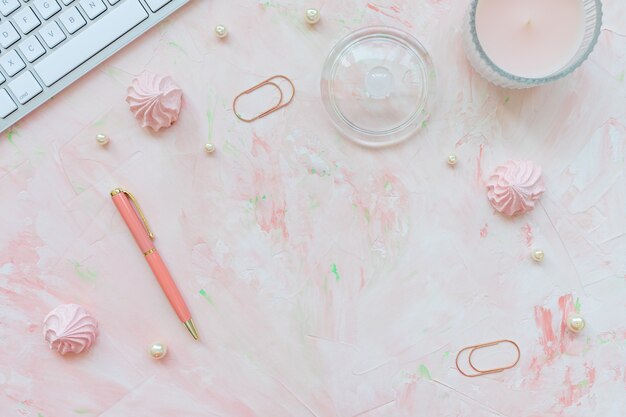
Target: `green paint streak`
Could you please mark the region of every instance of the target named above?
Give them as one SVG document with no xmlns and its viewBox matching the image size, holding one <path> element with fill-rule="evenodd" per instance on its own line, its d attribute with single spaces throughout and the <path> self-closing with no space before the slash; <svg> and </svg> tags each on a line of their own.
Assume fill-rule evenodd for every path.
<svg viewBox="0 0 626 417">
<path fill-rule="evenodd" d="M 116 79 L 122 75 L 123 74 L 124 74 L 121 70 L 115 67 L 107 67 L 106 70 L 106 74 L 111 78 Z"/>
<path fill-rule="evenodd" d="M 338 272 L 337 265 L 333 263 L 331 266 L 331 271 L 335 277 L 335 279 L 337 282 L 340 281 L 341 278 L 339 273 Z"/>
<path fill-rule="evenodd" d="M 17 131 L 15 127 L 16 126 L 12 126 L 7 132 L 7 138 L 11 144 L 15 145 L 14 144 L 13 138 L 17 135 Z"/>
<path fill-rule="evenodd" d="M 81 408 L 73 410 L 74 413 L 79 414 L 86 414 L 91 412 L 91 410 L 86 408 Z"/>
<path fill-rule="evenodd" d="M 370 223 L 370 214 L 369 209 L 364 209 L 364 215 L 367 222 Z"/>
<path fill-rule="evenodd" d="M 622 72 L 618 78 L 618 81 L 623 82 L 625 78 L 625 72 Z"/>
<path fill-rule="evenodd" d="M 40 413 L 39 414 L 38 412 L 37 417 L 44 417 L 44 415 Z"/>
<path fill-rule="evenodd" d="M 393 190 L 393 185 L 389 182 L 387 181 L 384 185 L 385 192 L 387 192 L 387 193 Z"/>
<path fill-rule="evenodd" d="M 73 265 L 74 269 L 74 272 L 83 280 L 87 282 L 94 282 L 97 277 L 97 274 L 86 267 L 82 265 L 78 262 L 69 260 L 71 261 L 68 261 Z"/>
<path fill-rule="evenodd" d="M 223 152 L 229 153 L 233 155 L 237 155 L 240 153 L 238 149 L 231 143 L 227 141 L 220 146 L 220 150 Z"/>
<path fill-rule="evenodd" d="M 428 120 L 424 120 L 421 125 L 422 128 L 426 128 L 428 125 Z"/>
<path fill-rule="evenodd" d="M 262 200 L 265 200 L 266 198 L 266 197 L 264 194 L 262 197 Z"/>
<path fill-rule="evenodd" d="M 614 340 L 614 334 L 610 334 L 608 335 L 599 335 L 598 338 L 600 344 L 604 345 L 609 343 L 613 340 Z M 613 337 L 611 337 L 612 335 Z"/>
<path fill-rule="evenodd" d="M 419 372 L 422 377 L 428 379 L 428 380 L 432 380 L 432 378 L 429 370 L 424 364 L 420 364 L 419 368 Z"/>
<path fill-rule="evenodd" d="M 585 379 L 581 381 L 575 385 L 580 388 L 584 388 L 588 386 L 589 386 L 589 381 L 586 379 Z"/>
<path fill-rule="evenodd" d="M 581 304 L 579 298 L 577 298 L 575 302 L 575 309 L 576 313 L 580 314 L 581 308 Z"/>
<path fill-rule="evenodd" d="M 312 209 L 320 207 L 320 204 L 318 200 L 312 198 L 310 199 L 309 208 Z"/>
<path fill-rule="evenodd" d="M 446 351 L 443 356 L 445 357 L 443 358 L 449 358 L 451 353 L 450 351 Z"/>
<path fill-rule="evenodd" d="M 313 168 L 311 168 L 310 173 L 312 174 L 316 174 L 321 177 L 329 176 L 330 174 L 330 172 L 323 170 L 318 171 L 317 169 Z"/>
<path fill-rule="evenodd" d="M 506 104 L 510 101 L 510 97 L 508 95 L 506 98 L 505 96 L 504 103 L 505 104 Z"/>
<path fill-rule="evenodd" d="M 249 202 L 253 207 L 257 207 L 257 206 L 259 202 L 259 197 L 258 195 L 253 198 L 251 198 L 250 197 Z"/>
<path fill-rule="evenodd" d="M 207 293 L 204 289 L 201 289 L 199 292 L 199 293 L 202 297 L 206 299 L 209 304 L 214 305 L 214 303 L 210 296 Z"/>
<path fill-rule="evenodd" d="M 178 50 L 185 55 L 187 55 L 186 51 L 179 45 L 176 43 L 172 41 L 171 41 L 167 43 L 169 44 L 168 45 L 173 47 Z"/>
</svg>

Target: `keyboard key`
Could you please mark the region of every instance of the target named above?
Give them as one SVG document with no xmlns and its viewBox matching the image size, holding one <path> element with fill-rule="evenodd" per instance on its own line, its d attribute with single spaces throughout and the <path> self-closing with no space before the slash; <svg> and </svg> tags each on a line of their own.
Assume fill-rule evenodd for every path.
<svg viewBox="0 0 626 417">
<path fill-rule="evenodd" d="M 0 72 L 0 84 L 4 83 L 6 80 L 6 79 Z"/>
<path fill-rule="evenodd" d="M 5 89 L 0 89 L 0 118 L 5 118 L 17 109 L 17 106 L 13 100 Z"/>
<path fill-rule="evenodd" d="M 56 0 L 35 0 L 34 3 L 35 6 L 44 19 L 48 19 L 60 11 L 61 9 L 60 5 L 58 4 Z"/>
<path fill-rule="evenodd" d="M 32 36 L 23 42 L 19 46 L 20 50 L 27 60 L 32 63 L 46 52 L 44 48 L 39 41 L 35 36 Z"/>
<path fill-rule="evenodd" d="M 14 11 L 20 7 L 20 4 L 18 0 L 0 0 L 0 13 L 1 13 L 5 16 L 7 16 Z"/>
<path fill-rule="evenodd" d="M 24 73 L 8 84 L 10 89 L 17 98 L 21 104 L 25 104 L 44 90 L 42 88 L 33 75 L 29 70 Z"/>
<path fill-rule="evenodd" d="M 73 34 L 81 28 L 87 23 L 76 7 L 71 7 L 64 12 L 60 17 L 60 20 L 68 32 L 68 33 Z"/>
<path fill-rule="evenodd" d="M 50 86 L 106 47 L 124 34 L 129 31 L 147 18 L 148 14 L 138 0 L 126 0 L 101 19 L 93 23 L 78 36 L 71 39 L 55 51 L 50 53 L 33 67 L 39 75 L 46 86 Z"/>
<path fill-rule="evenodd" d="M 10 21 L 6 21 L 0 24 L 0 44 L 3 48 L 7 48 L 20 39 L 20 36 L 16 30 L 13 26 Z"/>
<path fill-rule="evenodd" d="M 155 12 L 162 8 L 164 6 L 172 0 L 146 0 L 146 2 L 152 11 Z"/>
<path fill-rule="evenodd" d="M 42 28 L 39 32 L 40 35 L 49 48 L 53 48 L 67 38 L 55 21 L 53 21 Z"/>
<path fill-rule="evenodd" d="M 16 74 L 25 67 L 25 63 L 23 61 L 19 56 L 15 50 L 11 50 L 5 54 L 0 57 L 0 64 L 2 67 L 10 77 Z"/>
<path fill-rule="evenodd" d="M 62 2 L 64 5 L 68 5 L 72 3 L 75 0 L 62 0 Z"/>
<path fill-rule="evenodd" d="M 27 34 L 40 25 L 41 23 L 33 11 L 31 7 L 26 6 L 14 15 L 14 20 L 22 33 Z"/>
<path fill-rule="evenodd" d="M 108 2 L 112 5 L 114 5 L 120 1 L 121 0 L 108 0 Z"/>
<path fill-rule="evenodd" d="M 80 4 L 87 15 L 90 19 L 94 19 L 105 11 L 106 11 L 106 7 L 102 0 L 80 0 Z"/>
</svg>

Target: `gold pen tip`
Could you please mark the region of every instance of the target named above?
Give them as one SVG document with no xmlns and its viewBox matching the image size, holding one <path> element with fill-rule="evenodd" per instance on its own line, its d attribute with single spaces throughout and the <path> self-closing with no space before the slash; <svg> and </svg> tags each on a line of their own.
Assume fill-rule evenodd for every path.
<svg viewBox="0 0 626 417">
<path fill-rule="evenodd" d="M 186 321 L 185 320 L 184 324 L 187 329 L 195 340 L 199 340 L 199 336 L 192 319 L 190 319 Z"/>
</svg>

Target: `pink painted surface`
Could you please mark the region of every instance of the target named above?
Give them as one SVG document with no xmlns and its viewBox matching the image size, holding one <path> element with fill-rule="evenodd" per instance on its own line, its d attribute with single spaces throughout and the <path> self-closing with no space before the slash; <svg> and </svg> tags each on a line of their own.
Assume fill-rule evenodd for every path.
<svg viewBox="0 0 626 417">
<path fill-rule="evenodd" d="M 507 91 L 492 87 L 471 70 L 462 53 L 460 27 L 467 3 L 448 0 L 377 2 L 355 1 L 195 1 L 12 129 L 0 140 L 0 411 L 2 416 L 318 416 L 427 416 L 621 417 L 626 415 L 626 53 L 626 3 L 605 0 L 605 24 L 596 50 L 581 70 L 555 84 L 528 91 Z M 323 59 L 334 42 L 351 30 L 370 24 L 389 24 L 412 32 L 430 49 L 439 75 L 438 106 L 427 129 L 410 142 L 389 149 L 367 150 L 340 138 L 323 112 L 318 83 Z M 189 306 L 203 340 L 194 342 L 173 313 L 108 194 L 119 185 L 136 193 L 155 232 L 157 245 Z M 496 214 L 486 199 L 485 180 L 495 167 L 510 159 L 528 159 L 542 165 L 547 190 L 535 211 L 513 220 Z M 155 134 L 139 127 L 123 99 L 130 80 L 144 70 L 171 75 L 184 91 L 183 110 L 175 126 Z M 41 335 L 42 319 L 60 303 L 81 303 L 98 318 L 100 337 L 88 353 L 66 358 L 48 350 Z M 231 99 L 239 92 L 278 72 L 293 78 L 297 94 L 291 106 L 251 125 L 242 123 L 231 113 Z M 503 338 L 517 340 L 523 352 L 519 366 L 504 373 L 468 380 L 454 369 L 454 354 L 463 346 Z M 578 309 L 588 322 L 585 332 L 575 337 L 563 327 L 570 311 Z M 312 29 L 302 22 L 305 7 L 319 6 L 323 20 Z M 152 341 L 168 343 L 168 358 L 154 362 L 147 351 Z M 231 35 L 218 42 L 210 28 L 225 23 Z M 543 248 L 547 256 L 541 265 L 529 260 L 531 248 Z M 112 137 L 108 148 L 100 148 L 93 137 L 101 131 Z M 445 161 L 452 151 L 460 162 L 452 169 Z M 202 147 L 208 140 L 218 147 L 210 156 Z"/>
</svg>

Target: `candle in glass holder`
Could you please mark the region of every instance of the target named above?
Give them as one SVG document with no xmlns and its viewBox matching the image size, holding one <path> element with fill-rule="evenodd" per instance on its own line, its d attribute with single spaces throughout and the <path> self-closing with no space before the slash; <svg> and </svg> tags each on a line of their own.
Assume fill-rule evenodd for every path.
<svg viewBox="0 0 626 417">
<path fill-rule="evenodd" d="M 479 41 L 488 57 L 503 70 L 518 76 L 532 78 L 545 77 L 559 70 L 573 58 L 582 42 L 584 31 L 584 14 L 582 0 L 479 0 L 476 12 L 476 29 Z"/>
<path fill-rule="evenodd" d="M 502 86 L 521 88 L 545 83 L 569 74 L 585 60 L 595 45 L 600 31 L 602 14 L 600 0 L 472 0 L 467 21 L 466 51 L 471 62 L 477 70 L 489 80 Z"/>
</svg>

